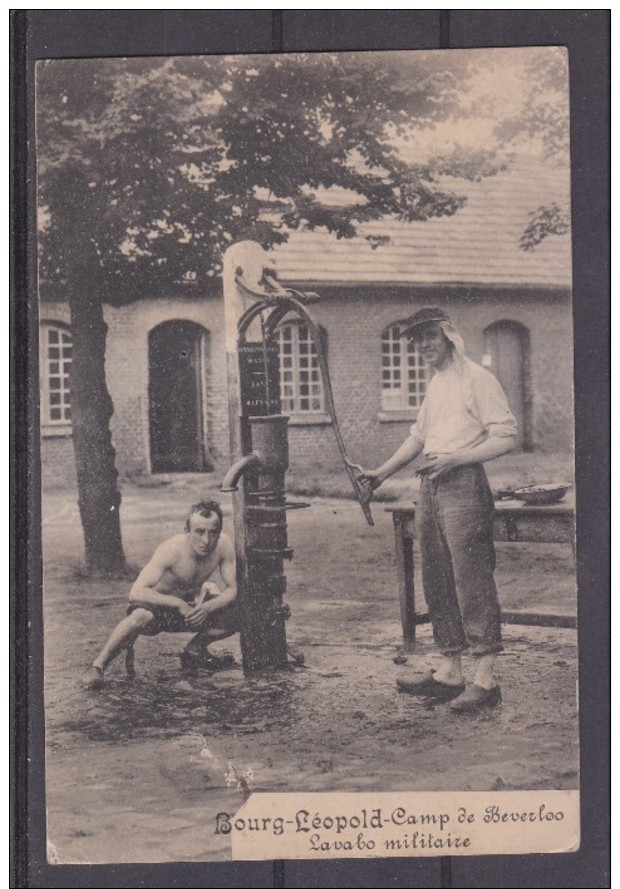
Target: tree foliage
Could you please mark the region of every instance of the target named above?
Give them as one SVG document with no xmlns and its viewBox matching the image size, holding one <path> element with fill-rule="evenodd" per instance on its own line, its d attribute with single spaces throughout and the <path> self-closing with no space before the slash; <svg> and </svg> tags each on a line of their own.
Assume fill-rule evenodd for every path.
<svg viewBox="0 0 620 889">
<path fill-rule="evenodd" d="M 542 160 L 561 166 L 568 167 L 570 133 L 569 120 L 568 61 L 567 52 L 559 47 L 539 53 L 526 67 L 522 75 L 525 82 L 524 97 L 521 105 L 502 119 L 496 128 L 496 133 L 501 145 L 513 147 L 528 141 L 539 143 Z M 530 220 L 520 239 L 520 246 L 525 250 L 532 250 L 549 236 L 565 234 L 570 231 L 570 206 L 568 200 L 559 200 L 538 207 L 530 212 Z"/>
<path fill-rule="evenodd" d="M 566 51 L 558 47 L 538 53 L 523 70 L 522 77 L 525 83 L 524 95 L 522 104 L 504 117 L 497 126 L 496 133 L 501 142 L 511 144 L 532 140 L 540 140 L 543 156 L 547 159 L 567 161 L 569 152 L 569 104 L 568 81 L 568 59 Z"/>
<path fill-rule="evenodd" d="M 520 238 L 520 247 L 527 251 L 532 250 L 546 238 L 551 235 L 560 235 L 567 234 L 570 229 L 568 213 L 568 208 L 560 206 L 555 201 L 548 205 L 541 205 L 529 214 L 530 220 Z"/>
<path fill-rule="evenodd" d="M 420 164 L 405 163 L 395 145 L 414 127 L 430 127 L 457 108 L 458 88 L 467 71 L 465 60 L 427 57 L 403 67 L 399 54 L 357 54 L 225 57 L 207 59 L 71 61 L 42 63 L 38 77 L 40 198 L 49 218 L 41 236 L 43 276 L 48 280 L 66 278 L 91 246 L 98 260 L 88 270 L 104 301 L 121 303 L 186 276 L 216 275 L 222 252 L 231 241 L 250 237 L 266 247 L 285 241 L 290 230 L 323 226 L 340 238 L 354 237 L 362 223 L 388 214 L 408 222 L 456 212 L 465 199 L 440 185 L 442 173 L 474 178 L 482 167 L 482 158 L 439 158 Z M 350 203 L 324 201 L 325 191 L 336 187 L 351 193 Z M 78 211 L 80 236 L 78 243 L 66 238 Z"/>
</svg>

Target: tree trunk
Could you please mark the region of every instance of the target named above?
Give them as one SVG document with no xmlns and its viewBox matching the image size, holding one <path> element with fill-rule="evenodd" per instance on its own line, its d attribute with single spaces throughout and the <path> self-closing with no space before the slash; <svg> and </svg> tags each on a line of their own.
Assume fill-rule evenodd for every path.
<svg viewBox="0 0 620 889">
<path fill-rule="evenodd" d="M 120 507 L 121 497 L 117 484 L 117 473 L 109 423 L 113 412 L 113 405 L 107 387 L 105 375 L 105 354 L 107 327 L 104 320 L 101 299 L 90 298 L 88 287 L 77 284 L 70 287 L 69 299 L 73 342 L 73 358 L 71 379 L 72 426 L 78 485 L 79 507 L 84 536 L 86 566 L 89 573 L 118 573 L 124 569 L 125 562 L 120 525 Z"/>
</svg>

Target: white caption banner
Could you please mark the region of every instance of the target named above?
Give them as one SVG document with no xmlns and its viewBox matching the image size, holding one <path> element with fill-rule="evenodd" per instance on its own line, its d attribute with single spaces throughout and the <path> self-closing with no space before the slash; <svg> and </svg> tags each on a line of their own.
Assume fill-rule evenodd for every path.
<svg viewBox="0 0 620 889">
<path fill-rule="evenodd" d="M 215 819 L 214 833 L 231 837 L 232 860 L 306 859 L 544 853 L 575 851 L 579 846 L 579 792 L 575 790 L 555 791 L 380 793 L 254 793 L 236 813 L 220 812 Z"/>
</svg>

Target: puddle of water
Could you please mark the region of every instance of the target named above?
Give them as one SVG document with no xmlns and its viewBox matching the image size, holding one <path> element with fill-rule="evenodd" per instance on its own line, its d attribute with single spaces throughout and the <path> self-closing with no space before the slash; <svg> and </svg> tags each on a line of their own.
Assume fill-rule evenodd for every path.
<svg viewBox="0 0 620 889">
<path fill-rule="evenodd" d="M 298 677 L 293 673 L 258 679 L 245 680 L 239 668 L 216 676 L 183 679 L 178 676 L 159 675 L 148 681 L 123 679 L 110 681 L 106 688 L 96 693 L 84 692 L 87 703 L 71 708 L 72 714 L 79 711 L 79 716 L 69 715 L 56 722 L 56 730 L 82 734 L 92 740 L 109 742 L 136 739 L 154 732 L 159 735 L 163 730 L 168 737 L 195 731 L 203 724 L 208 726 L 210 736 L 229 733 L 246 734 L 284 726 L 295 719 Z"/>
</svg>

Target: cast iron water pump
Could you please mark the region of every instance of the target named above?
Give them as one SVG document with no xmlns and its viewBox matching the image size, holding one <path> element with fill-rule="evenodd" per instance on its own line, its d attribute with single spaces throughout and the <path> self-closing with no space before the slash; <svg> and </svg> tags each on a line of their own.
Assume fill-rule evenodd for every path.
<svg viewBox="0 0 620 889">
<path fill-rule="evenodd" d="M 288 546 L 286 516 L 287 509 L 304 507 L 310 504 L 286 502 L 285 473 L 288 468 L 288 417 L 281 415 L 279 352 L 277 339 L 277 326 L 292 313 L 306 324 L 314 343 L 322 380 L 326 405 L 344 464 L 367 521 L 372 525 L 368 493 L 357 480 L 356 473 L 360 468 L 348 460 L 337 421 L 329 373 L 318 324 L 308 310 L 307 305 L 318 300 L 317 294 L 302 292 L 283 287 L 276 279 L 270 258 L 257 243 L 246 241 L 230 246 L 224 257 L 224 291 L 231 459 L 232 464 L 222 484 L 222 491 L 232 491 L 243 667 L 246 674 L 269 669 L 283 669 L 287 664 L 285 621 L 291 612 L 284 600 L 286 589 L 284 561 L 292 558 L 292 549 Z"/>
</svg>

